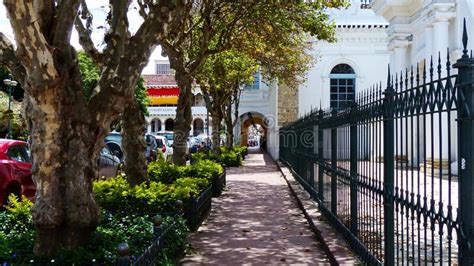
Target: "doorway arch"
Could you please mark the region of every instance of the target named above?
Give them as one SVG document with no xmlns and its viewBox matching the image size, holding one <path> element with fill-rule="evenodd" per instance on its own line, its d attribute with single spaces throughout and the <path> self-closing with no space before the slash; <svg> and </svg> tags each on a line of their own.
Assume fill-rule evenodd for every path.
<svg viewBox="0 0 474 266">
<path fill-rule="evenodd" d="M 240 137 L 242 146 L 248 146 L 251 139 L 249 139 L 249 134 L 257 134 L 257 141 L 260 145 L 260 147 L 266 148 L 267 140 L 267 130 L 269 125 L 268 119 L 264 118 L 266 117 L 260 113 L 256 112 L 247 112 L 241 116 L 241 128 Z"/>
<path fill-rule="evenodd" d="M 165 131 L 173 131 L 174 129 L 174 123 L 175 123 L 174 119 L 168 118 L 165 122 Z"/>
<path fill-rule="evenodd" d="M 204 133 L 204 121 L 202 119 L 198 118 L 196 118 L 193 122 L 193 135 L 196 136 L 201 134 Z"/>
</svg>

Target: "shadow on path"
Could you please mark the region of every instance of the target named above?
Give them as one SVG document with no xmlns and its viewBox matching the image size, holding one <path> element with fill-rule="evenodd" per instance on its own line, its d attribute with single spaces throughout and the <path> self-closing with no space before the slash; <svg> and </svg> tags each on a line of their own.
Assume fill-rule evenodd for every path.
<svg viewBox="0 0 474 266">
<path fill-rule="evenodd" d="M 227 176 L 228 183 L 227 191 L 219 198 L 213 199 L 213 209 L 208 219 L 200 229 L 190 237 L 192 248 L 191 254 L 183 259 L 182 264 L 197 265 L 274 264 L 329 264 L 326 256 L 320 247 L 295 201 L 291 196 L 286 183 L 279 173 L 276 165 L 266 153 L 256 152 L 251 152 L 245 161 L 243 167 L 228 169 Z"/>
</svg>

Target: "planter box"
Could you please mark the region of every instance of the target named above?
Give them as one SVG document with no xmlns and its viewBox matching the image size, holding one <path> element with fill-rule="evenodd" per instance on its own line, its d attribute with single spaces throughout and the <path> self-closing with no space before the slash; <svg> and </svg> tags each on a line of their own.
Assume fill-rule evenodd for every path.
<svg viewBox="0 0 474 266">
<path fill-rule="evenodd" d="M 222 193 L 223 190 L 226 186 L 226 171 L 224 167 L 223 169 L 225 170 L 220 175 L 216 176 L 212 179 L 212 196 L 215 197 L 219 197 Z"/>
<path fill-rule="evenodd" d="M 191 231 L 196 231 L 202 223 L 205 218 L 209 215 L 211 208 L 213 189 L 212 183 L 208 188 L 201 193 L 197 198 L 193 197 L 190 198 L 189 203 L 185 205 L 184 210 L 184 218 L 186 219 L 188 226 Z"/>
</svg>

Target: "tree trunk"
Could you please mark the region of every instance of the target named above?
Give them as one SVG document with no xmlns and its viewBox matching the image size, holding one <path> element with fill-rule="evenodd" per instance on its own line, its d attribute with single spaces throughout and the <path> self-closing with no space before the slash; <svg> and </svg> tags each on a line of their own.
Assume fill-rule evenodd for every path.
<svg viewBox="0 0 474 266">
<path fill-rule="evenodd" d="M 234 131 L 234 126 L 232 118 L 232 103 L 230 99 L 229 102 L 225 105 L 228 105 L 225 111 L 226 111 L 225 115 L 226 131 L 226 147 L 229 148 L 233 148 L 234 142 L 234 134 L 233 129 Z"/>
<path fill-rule="evenodd" d="M 98 156 L 100 148 L 109 125 L 105 124 L 94 126 L 93 120 L 86 108 L 85 100 L 81 92 L 82 88 L 77 67 L 73 65 L 68 67 L 63 76 L 59 77 L 54 86 L 48 87 L 35 95 L 34 99 L 27 93 L 26 109 L 28 116 L 31 138 L 31 145 L 33 157 L 32 175 L 36 183 L 37 190 L 36 199 L 32 212 L 37 235 L 34 250 L 35 254 L 41 254 L 52 255 L 60 249 L 72 249 L 87 243 L 90 235 L 99 223 L 99 209 L 95 202 L 92 190 L 92 179 L 97 176 Z"/>
<path fill-rule="evenodd" d="M 129 183 L 133 186 L 147 181 L 147 159 L 145 155 L 146 145 L 144 137 L 145 131 L 145 118 L 143 112 L 140 110 L 139 105 L 135 99 L 134 99 L 131 104 L 126 107 L 122 116 L 122 124 L 123 142 L 125 161 L 124 169 Z"/>
<path fill-rule="evenodd" d="M 220 127 L 222 119 L 222 116 L 220 115 L 218 110 L 215 110 L 218 108 L 213 108 L 214 110 L 212 110 L 211 114 L 212 122 L 212 137 L 213 149 L 212 149 L 214 154 L 220 154 Z"/>
<path fill-rule="evenodd" d="M 186 165 L 186 159 L 187 141 L 191 129 L 192 117 L 191 103 L 192 87 L 192 83 L 193 79 L 189 74 L 185 73 L 180 73 L 180 71 L 176 70 L 175 78 L 180 89 L 180 92 L 176 112 L 176 116 L 174 128 L 173 155 L 173 163 L 180 165 Z"/>
</svg>

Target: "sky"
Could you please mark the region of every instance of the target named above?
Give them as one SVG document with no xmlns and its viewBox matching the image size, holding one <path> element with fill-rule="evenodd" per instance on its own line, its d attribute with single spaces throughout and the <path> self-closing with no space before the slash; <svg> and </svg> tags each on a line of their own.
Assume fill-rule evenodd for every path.
<svg viewBox="0 0 474 266">
<path fill-rule="evenodd" d="M 100 49 L 103 42 L 103 37 L 106 30 L 97 28 L 101 26 L 105 26 L 105 20 L 108 10 L 108 0 L 88 0 L 87 2 L 89 10 L 90 10 L 93 16 L 93 22 L 94 30 L 92 34 L 92 38 L 96 46 Z M 6 9 L 2 2 L 0 5 L 0 32 L 4 33 L 14 44 L 14 35 L 8 19 Z M 128 14 L 130 31 L 133 33 L 139 28 L 143 20 L 142 19 L 135 8 L 136 3 L 134 2 L 131 6 L 130 10 Z M 150 58 L 149 63 L 142 73 L 143 74 L 153 74 L 155 70 L 154 64 L 154 60 L 167 60 L 161 54 L 161 48 L 157 47 Z M 73 30 L 71 38 L 71 44 L 78 50 L 83 48 L 79 45 L 77 30 Z"/>
</svg>

